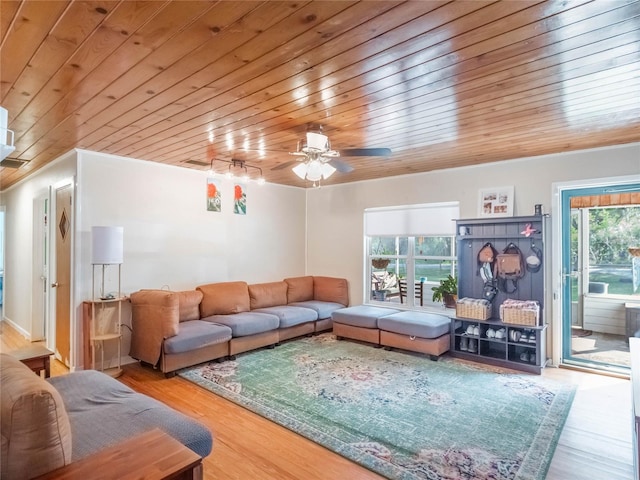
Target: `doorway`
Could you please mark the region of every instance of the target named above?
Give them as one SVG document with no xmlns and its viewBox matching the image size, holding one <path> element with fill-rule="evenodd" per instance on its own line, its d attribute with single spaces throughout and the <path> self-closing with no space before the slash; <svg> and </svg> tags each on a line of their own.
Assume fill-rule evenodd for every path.
<svg viewBox="0 0 640 480">
<path fill-rule="evenodd" d="M 51 265 L 51 282 L 52 294 L 55 306 L 52 310 L 55 316 L 54 320 L 55 351 L 56 357 L 68 367 L 72 365 L 71 352 L 71 326 L 72 284 L 71 265 L 73 237 L 73 210 L 72 206 L 73 184 L 67 184 L 55 189 L 55 222 L 52 226 L 53 230 L 52 236 L 55 240 Z"/>
<path fill-rule="evenodd" d="M 640 301 L 640 287 L 634 279 L 633 270 L 634 262 L 629 248 L 640 242 L 640 184 L 627 184 L 565 189 L 561 193 L 562 281 L 561 289 L 562 329 L 562 363 L 598 370 L 627 374 L 630 366 L 628 339 L 635 331 L 630 332 L 626 319 L 626 308 L 631 303 Z"/>
</svg>

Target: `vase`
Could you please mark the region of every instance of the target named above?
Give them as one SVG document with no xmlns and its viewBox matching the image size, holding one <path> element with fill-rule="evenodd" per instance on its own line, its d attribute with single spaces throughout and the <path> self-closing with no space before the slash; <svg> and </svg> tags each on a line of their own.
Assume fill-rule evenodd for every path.
<svg viewBox="0 0 640 480">
<path fill-rule="evenodd" d="M 446 308 L 454 308 L 456 307 L 457 295 L 455 294 L 450 294 L 446 293 L 444 294 L 443 295 L 443 301 Z"/>
</svg>

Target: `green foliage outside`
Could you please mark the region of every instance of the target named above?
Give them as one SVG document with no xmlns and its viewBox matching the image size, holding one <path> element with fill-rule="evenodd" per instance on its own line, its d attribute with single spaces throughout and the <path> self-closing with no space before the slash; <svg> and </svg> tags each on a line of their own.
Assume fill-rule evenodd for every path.
<svg viewBox="0 0 640 480">
<path fill-rule="evenodd" d="M 609 207 L 607 208 L 589 208 L 589 240 L 588 244 L 589 266 L 589 282 L 603 282 L 608 284 L 608 294 L 619 295 L 634 295 L 633 289 L 631 267 L 632 258 L 627 247 L 640 246 L 640 207 Z M 577 271 L 578 231 L 578 218 L 577 214 L 571 217 L 571 246 L 573 269 Z M 577 301 L 577 281 L 572 283 L 572 299 Z M 634 293 L 640 296 L 640 291 Z"/>
</svg>

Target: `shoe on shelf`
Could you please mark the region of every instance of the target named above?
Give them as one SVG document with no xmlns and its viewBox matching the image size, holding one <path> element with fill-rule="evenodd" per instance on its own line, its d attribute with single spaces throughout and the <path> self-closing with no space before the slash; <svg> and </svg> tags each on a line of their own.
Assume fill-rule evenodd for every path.
<svg viewBox="0 0 640 480">
<path fill-rule="evenodd" d="M 533 364 L 537 363 L 536 362 L 536 353 L 533 351 L 529 353 L 529 362 Z"/>
<path fill-rule="evenodd" d="M 467 328 L 466 330 L 466 334 L 469 335 L 473 335 L 474 330 L 474 326 L 470 324 Z"/>
<path fill-rule="evenodd" d="M 487 338 L 495 338 L 496 334 L 495 330 L 493 328 L 489 328 L 488 330 L 487 328 L 486 334 Z"/>
<path fill-rule="evenodd" d="M 479 325 L 475 325 L 473 329 L 473 335 L 475 336 L 479 336 L 480 334 L 480 332 Z"/>
<path fill-rule="evenodd" d="M 477 353 L 477 341 L 474 339 L 469 339 L 468 350 L 471 353 Z"/>
<path fill-rule="evenodd" d="M 506 330 L 503 328 L 499 328 L 495 333 L 495 338 L 498 340 L 502 340 L 506 338 Z"/>
<path fill-rule="evenodd" d="M 528 343 L 529 341 L 529 337 L 526 331 L 523 331 L 519 340 L 522 343 Z"/>
<path fill-rule="evenodd" d="M 529 356 L 528 352 L 525 351 L 520 354 L 520 360 L 524 362 L 529 362 Z"/>
<path fill-rule="evenodd" d="M 530 331 L 528 339 L 528 343 L 531 343 L 535 344 L 536 342 L 536 335 L 535 331 Z"/>
<path fill-rule="evenodd" d="M 511 341 L 516 342 L 520 341 L 521 335 L 522 335 L 521 331 L 517 330 L 510 330 L 510 337 Z"/>
<path fill-rule="evenodd" d="M 468 338 L 466 337 L 461 337 L 460 340 L 460 350 L 463 351 L 467 351 L 468 349 Z"/>
</svg>

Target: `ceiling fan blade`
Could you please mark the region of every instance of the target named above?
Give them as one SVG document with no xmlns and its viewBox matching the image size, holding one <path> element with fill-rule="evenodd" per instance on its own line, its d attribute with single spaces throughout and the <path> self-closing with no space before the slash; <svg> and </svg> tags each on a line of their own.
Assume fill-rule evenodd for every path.
<svg viewBox="0 0 640 480">
<path fill-rule="evenodd" d="M 332 158 L 328 163 L 335 168 L 338 172 L 343 173 L 349 173 L 353 171 L 354 169 L 352 166 L 347 163 L 342 161 L 335 158 Z"/>
<path fill-rule="evenodd" d="M 391 149 L 387 148 L 354 148 L 352 149 L 340 149 L 339 153 L 341 157 L 364 156 L 388 156 L 392 154 Z"/>
<path fill-rule="evenodd" d="M 270 169 L 273 171 L 281 170 L 294 165 L 300 161 L 302 160 L 292 160 L 290 161 L 279 164 L 272 168 Z"/>
</svg>

